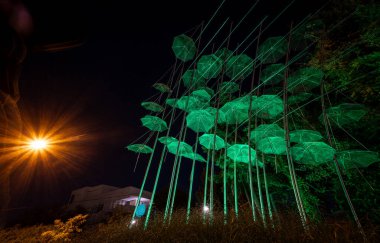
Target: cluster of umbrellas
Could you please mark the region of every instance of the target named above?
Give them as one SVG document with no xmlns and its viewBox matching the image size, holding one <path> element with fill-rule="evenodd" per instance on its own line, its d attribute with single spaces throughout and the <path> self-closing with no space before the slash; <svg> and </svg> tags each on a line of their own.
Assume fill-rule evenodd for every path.
<svg viewBox="0 0 380 243">
<path fill-rule="evenodd" d="M 284 100 L 277 94 L 263 94 L 256 96 L 249 93 L 237 98 L 231 99 L 241 89 L 239 82 L 251 75 L 256 65 L 265 65 L 261 72 L 260 79 L 261 84 L 275 86 L 281 83 L 284 79 L 287 66 L 281 63 L 276 63 L 284 57 L 288 50 L 288 45 L 284 38 L 280 36 L 267 38 L 258 48 L 256 60 L 245 54 L 234 55 L 233 51 L 223 48 L 211 54 L 198 57 L 195 42 L 189 37 L 185 35 L 180 35 L 174 38 L 172 49 L 176 58 L 184 62 L 194 60 L 196 68 L 186 70 L 180 77 L 186 94 L 179 97 L 172 97 L 173 92 L 167 84 L 161 83 L 155 83 L 153 87 L 163 94 L 169 94 L 162 105 L 152 101 L 142 102 L 141 106 L 152 113 L 141 118 L 142 125 L 152 132 L 157 132 L 157 140 L 163 145 L 168 152 L 178 157 L 189 159 L 193 161 L 191 177 L 192 184 L 195 161 L 206 163 L 207 172 L 209 167 L 210 153 L 224 149 L 224 159 L 235 163 L 258 165 L 262 168 L 265 164 L 264 156 L 260 162 L 259 155 L 268 155 L 283 156 L 290 155 L 293 160 L 300 164 L 318 166 L 336 159 L 343 168 L 348 169 L 366 167 L 373 163 L 380 161 L 378 153 L 361 150 L 354 150 L 338 151 L 325 142 L 324 136 L 316 130 L 298 129 L 287 131 L 276 122 L 281 119 L 284 109 Z M 320 87 L 324 74 L 320 69 L 311 67 L 303 67 L 290 74 L 287 80 L 289 96 L 285 106 L 298 106 L 313 97 L 312 89 Z M 343 103 L 326 109 L 325 113 L 332 124 L 341 127 L 348 126 L 357 122 L 367 114 L 367 110 L 363 105 Z M 171 128 L 164 119 L 163 113 L 169 109 L 173 112 L 176 108 L 184 113 L 186 124 L 181 129 L 189 129 L 196 133 L 196 140 L 194 145 L 187 144 L 184 137 L 175 138 L 169 135 Z M 215 132 L 222 127 L 228 129 L 228 125 L 233 127 L 236 132 L 239 127 L 248 128 L 250 136 L 247 143 L 240 142 L 228 143 L 229 137 L 227 130 L 224 139 Z M 138 153 L 149 154 L 155 153 L 155 147 L 139 143 L 126 146 L 128 150 Z M 230 81 L 221 81 L 216 92 L 208 86 L 211 80 L 219 77 L 224 74 Z M 252 119 L 259 119 L 261 123 L 253 128 L 247 126 L 247 121 Z M 206 160 L 198 151 L 198 143 L 208 152 Z M 212 101 L 224 96 L 231 97 L 220 105 Z M 168 133 L 164 136 L 158 136 L 163 131 Z M 319 121 L 324 122 L 322 114 Z M 236 167 L 235 169 L 235 187 L 236 185 Z M 285 140 L 287 132 L 289 141 Z M 212 167 L 214 162 L 212 155 Z M 191 201 L 190 194 L 189 205 Z"/>
</svg>

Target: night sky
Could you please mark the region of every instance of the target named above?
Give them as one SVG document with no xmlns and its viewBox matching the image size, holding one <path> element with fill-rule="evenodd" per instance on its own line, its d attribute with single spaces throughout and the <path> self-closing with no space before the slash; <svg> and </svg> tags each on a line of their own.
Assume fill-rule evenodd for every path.
<svg viewBox="0 0 380 243">
<path fill-rule="evenodd" d="M 90 139 L 81 145 L 83 152 L 82 158 L 73 162 L 75 169 L 69 169 L 59 165 L 59 161 L 55 161 L 54 178 L 46 175 L 46 169 L 36 173 L 31 181 L 21 190 L 13 193 L 13 206 L 32 206 L 38 204 L 48 205 L 67 201 L 71 191 L 80 187 L 104 184 L 123 187 L 129 185 L 140 186 L 148 156 L 142 156 L 137 171 L 133 173 L 136 154 L 126 151 L 124 147 L 146 132 L 138 120 L 146 114 L 140 103 L 156 93 L 152 86 L 175 61 L 171 48 L 173 37 L 194 28 L 204 20 L 209 20 L 220 1 L 202 0 L 186 1 L 91 1 L 57 0 L 59 1 L 24 1 L 34 21 L 34 31 L 26 40 L 29 50 L 21 71 L 20 84 L 21 97 L 19 105 L 21 110 L 37 121 L 42 113 L 57 119 L 63 114 L 74 114 L 67 126 L 80 127 L 80 131 Z M 300 1 L 295 2 L 286 13 L 268 29 L 264 36 L 286 34 L 291 21 L 299 21 L 309 13 L 322 6 L 322 1 Z M 230 41 L 235 46 L 266 13 L 271 20 L 284 8 L 289 1 L 272 1 L 261 2 Z M 227 17 L 236 24 L 254 1 L 238 1 L 228 0 L 204 36 L 206 40 Z M 60 43 L 69 41 L 77 43 L 78 47 L 57 52 L 40 50 L 48 44 Z M 171 160 L 163 170 L 163 175 L 168 175 L 171 168 Z M 185 176 L 179 186 L 185 190 L 187 185 Z M 200 180 L 201 167 L 197 167 L 196 180 Z M 160 189 L 168 182 L 168 176 L 160 182 Z M 153 181 L 147 183 L 147 189 L 151 190 Z M 15 174 L 14 180 L 19 180 Z"/>
</svg>

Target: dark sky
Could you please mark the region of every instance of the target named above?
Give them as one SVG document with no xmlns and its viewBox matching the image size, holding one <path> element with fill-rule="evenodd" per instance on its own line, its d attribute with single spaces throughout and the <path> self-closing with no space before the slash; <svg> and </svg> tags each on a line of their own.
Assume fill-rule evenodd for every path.
<svg viewBox="0 0 380 243">
<path fill-rule="evenodd" d="M 79 169 L 67 172 L 64 168 L 58 168 L 54 182 L 44 178 L 44 173 L 37 173 L 30 184 L 24 189 L 26 193 L 15 193 L 16 205 L 20 206 L 40 203 L 47 204 L 66 201 L 72 189 L 88 185 L 107 184 L 115 186 L 140 185 L 145 167 L 146 157 L 141 158 L 137 171 L 132 173 L 136 155 L 127 151 L 123 148 L 146 131 L 140 124 L 139 120 L 146 112 L 138 105 L 156 92 L 150 87 L 175 61 L 171 48 L 172 38 L 200 24 L 202 20 L 209 20 L 220 1 L 209 0 L 177 1 L 98 1 L 58 0 L 56 1 L 24 1 L 34 19 L 34 31 L 27 40 L 30 50 L 23 66 L 20 80 L 21 98 L 20 103 L 21 109 L 35 116 L 42 114 L 53 114 L 57 110 L 68 113 L 76 111 L 75 115 L 68 125 L 79 126 L 92 137 L 85 149 L 90 153 L 83 159 L 76 161 Z M 322 6 L 321 1 L 303 1 L 299 0 L 264 34 L 265 36 L 285 34 L 292 20 L 299 21 L 307 14 Z M 238 43 L 249 29 L 253 28 L 262 17 L 267 14 L 271 20 L 283 9 L 289 1 L 263 0 L 244 23 L 238 33 L 232 37 L 232 43 Z M 215 20 L 210 26 L 205 35 L 206 40 L 228 16 L 236 23 L 254 1 L 242 1 L 228 0 Z M 78 47 L 58 52 L 46 52 L 40 51 L 43 45 L 68 41 L 76 41 L 82 44 Z M 166 166 L 162 174 L 168 175 L 170 167 Z M 161 182 L 161 187 L 169 180 L 168 176 Z M 201 168 L 199 166 L 196 180 L 199 180 Z M 148 191 L 153 183 L 148 183 Z M 186 189 L 185 180 L 181 183 Z"/>
</svg>

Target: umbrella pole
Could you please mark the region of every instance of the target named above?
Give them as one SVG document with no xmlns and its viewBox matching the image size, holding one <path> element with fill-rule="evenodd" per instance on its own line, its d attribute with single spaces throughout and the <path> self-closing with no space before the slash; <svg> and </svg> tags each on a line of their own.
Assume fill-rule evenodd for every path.
<svg viewBox="0 0 380 243">
<path fill-rule="evenodd" d="M 179 156 L 177 155 L 179 154 L 175 155 L 175 160 L 174 160 L 172 172 L 171 179 L 169 186 L 169 189 L 166 203 L 164 215 L 164 222 L 166 221 L 169 211 L 170 202 L 171 198 L 173 185 L 175 176 L 175 174 L 178 162 Z"/>
<path fill-rule="evenodd" d="M 236 159 L 234 161 L 234 197 L 235 213 L 237 219 L 238 217 L 238 199 L 237 194 L 238 196 L 237 189 L 237 176 Z"/>
<path fill-rule="evenodd" d="M 146 229 L 148 225 L 152 208 L 156 191 L 159 178 L 163 162 L 164 162 L 164 157 L 166 153 L 166 146 L 165 146 L 162 152 L 156 177 L 154 186 L 151 197 L 147 213 L 144 225 L 144 229 Z"/>
<path fill-rule="evenodd" d="M 135 208 L 130 222 L 130 228 L 133 224 L 131 223 L 134 221 L 137 209 L 138 205 L 139 206 L 142 194 L 150 168 L 152 160 L 154 155 L 154 151 L 155 151 L 158 139 L 159 133 L 158 131 L 157 133 L 154 144 L 153 148 L 153 152 L 151 154 L 146 170 L 142 184 L 140 190 L 139 194 L 137 199 Z"/>
<path fill-rule="evenodd" d="M 179 157 L 179 161 L 178 163 L 176 175 L 175 180 L 173 192 L 173 195 L 171 201 L 169 215 L 169 221 L 170 223 L 171 219 L 173 211 L 175 198 L 177 190 L 178 181 L 179 177 L 180 169 L 182 161 L 182 157 L 183 156 Z"/>
<path fill-rule="evenodd" d="M 224 217 L 224 222 L 226 225 L 227 221 L 228 212 L 227 207 L 227 143 L 228 127 L 228 123 L 226 124 L 225 143 L 224 159 L 223 176 L 223 199 Z"/>
<path fill-rule="evenodd" d="M 339 165 L 336 155 L 334 155 L 334 160 L 333 158 L 335 168 L 341 185 L 343 191 L 349 206 L 352 214 L 359 230 L 363 236 L 366 241 L 366 236 L 359 219 L 353 204 L 351 200 L 348 192 L 343 179 Z M 322 80 L 321 89 L 321 101 L 324 124 L 329 143 L 332 148 L 332 142 L 331 135 L 329 129 L 326 125 L 330 125 L 330 122 L 327 115 L 326 116 L 324 97 L 324 85 Z"/>
<path fill-rule="evenodd" d="M 252 210 L 252 216 L 254 221 L 256 221 L 256 214 L 254 201 L 253 194 L 253 185 L 252 170 L 252 166 L 251 149 L 250 148 L 248 154 L 249 160 L 248 167 L 249 179 L 250 197 L 250 203 Z M 249 149 L 250 147 L 251 125 L 251 119 L 252 111 L 251 113 L 252 105 L 252 97 L 250 94 L 249 116 L 248 127 L 248 143 Z M 257 152 L 256 155 L 257 157 Z"/>
<path fill-rule="evenodd" d="M 205 182 L 204 189 L 204 193 L 203 204 L 204 210 L 207 206 L 207 198 L 208 182 L 208 176 L 209 164 L 210 150 L 208 150 L 207 156 L 206 167 Z M 206 213 L 205 209 L 204 211 L 203 209 L 203 220 L 205 224 Z"/>
<path fill-rule="evenodd" d="M 273 220 L 272 216 L 273 216 L 272 212 L 270 199 L 269 195 L 269 191 L 268 186 L 266 173 L 265 164 L 265 160 L 264 153 L 262 153 L 263 170 L 264 183 L 265 189 L 266 198 L 268 211 L 269 217 L 271 221 Z"/>
<path fill-rule="evenodd" d="M 137 159 L 135 164 L 133 172 L 135 172 L 140 156 L 140 153 L 138 153 Z"/>
<path fill-rule="evenodd" d="M 234 197 L 235 209 L 235 213 L 237 219 L 238 217 L 238 199 L 237 182 L 237 162 L 235 158 L 234 163 Z M 235 135 L 235 145 L 237 142 L 237 122 L 236 120 Z"/>
<path fill-rule="evenodd" d="M 154 187 L 152 193 L 150 202 L 146 217 L 144 225 L 145 230 L 147 228 L 150 217 L 151 212 L 158 183 L 162 166 L 163 163 L 166 157 L 167 151 L 166 152 L 167 147 L 165 145 L 164 147 L 161 156 L 158 169 L 156 175 L 156 177 Z M 174 107 L 171 111 L 171 116 L 169 125 L 169 129 L 167 131 L 166 136 L 168 136 L 170 132 L 175 112 L 175 111 Z"/>
<path fill-rule="evenodd" d="M 214 167 L 215 151 L 213 148 L 212 150 L 211 166 L 210 171 L 211 169 L 210 176 L 210 188 L 209 193 L 210 193 L 209 197 L 210 203 L 210 217 L 212 221 L 213 219 L 213 191 L 214 187 L 213 183 L 214 171 Z"/>
<path fill-rule="evenodd" d="M 283 86 L 283 92 L 284 110 L 284 114 L 283 119 L 285 132 L 286 150 L 287 159 L 292 186 L 296 201 L 301 220 L 301 221 L 303 225 L 305 229 L 306 227 L 306 216 L 302 201 L 300 195 L 296 177 L 294 168 L 294 164 L 290 152 L 289 129 L 288 125 L 287 108 L 287 99 L 288 101 L 287 92 L 287 86 L 288 68 L 286 68 L 285 73 L 285 76 Z M 288 50 L 288 51 L 286 55 L 286 59 L 285 66 L 288 67 L 289 53 L 290 39 L 291 35 L 289 33 Z M 291 34 L 291 29 L 290 32 Z"/>
<path fill-rule="evenodd" d="M 187 212 L 187 222 L 188 222 L 190 215 L 191 208 L 192 192 L 193 182 L 195 166 L 195 156 L 197 152 L 198 141 L 199 133 L 198 131 L 196 134 L 195 152 L 193 160 L 191 173 L 190 178 L 189 195 L 188 199 Z"/>
<path fill-rule="evenodd" d="M 182 156 L 179 156 L 179 158 L 176 175 L 174 176 L 176 176 L 174 185 L 173 194 L 171 201 L 169 215 L 169 223 L 171 220 L 171 218 L 173 210 L 176 193 L 178 181 L 180 170 L 182 160 Z M 183 140 L 185 140 L 186 135 L 187 131 L 187 127 L 185 125 L 184 127 L 185 115 L 184 113 L 184 118 L 183 120 L 182 127 L 181 131 L 185 131 L 183 133 Z M 178 148 L 177 150 L 177 155 L 178 153 Z"/>
</svg>

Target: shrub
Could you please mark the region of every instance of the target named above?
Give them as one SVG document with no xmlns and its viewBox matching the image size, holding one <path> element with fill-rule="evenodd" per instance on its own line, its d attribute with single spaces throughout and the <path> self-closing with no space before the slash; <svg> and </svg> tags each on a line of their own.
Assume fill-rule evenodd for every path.
<svg viewBox="0 0 380 243">
<path fill-rule="evenodd" d="M 48 242 L 59 241 L 70 241 L 72 236 L 74 233 L 78 233 L 82 231 L 81 226 L 85 223 L 88 216 L 89 215 L 84 215 L 80 214 L 76 216 L 67 220 L 65 223 L 58 219 L 54 221 L 54 225 L 55 229 L 46 231 L 41 234 L 42 238 Z"/>
</svg>

